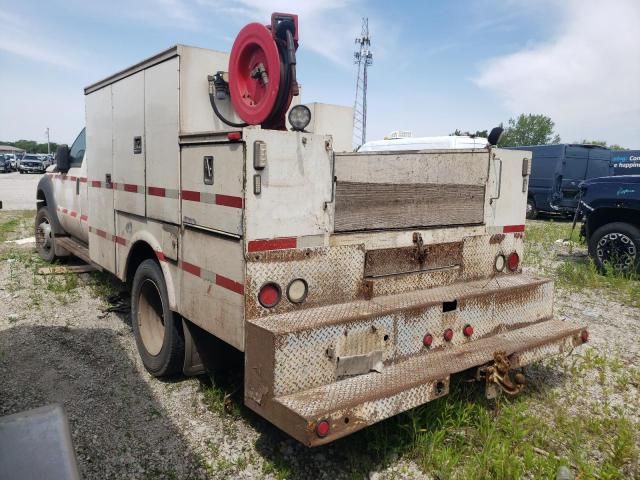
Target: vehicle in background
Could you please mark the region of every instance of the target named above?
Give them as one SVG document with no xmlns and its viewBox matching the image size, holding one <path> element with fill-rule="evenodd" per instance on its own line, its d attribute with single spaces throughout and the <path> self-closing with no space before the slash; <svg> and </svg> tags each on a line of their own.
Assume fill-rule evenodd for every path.
<svg viewBox="0 0 640 480">
<path fill-rule="evenodd" d="M 414 137 L 403 137 L 393 138 L 386 140 L 378 140 L 367 142 L 358 149 L 359 153 L 370 152 L 397 151 L 445 150 L 454 149 L 487 149 L 489 145 L 487 138 L 482 137 L 460 136 L 452 136 Z"/>
<path fill-rule="evenodd" d="M 616 151 L 611 151 L 611 161 L 615 175 L 640 175 L 640 150 L 618 150 Z"/>
<path fill-rule="evenodd" d="M 604 271 L 609 267 L 620 272 L 630 273 L 634 271 L 640 272 L 640 175 L 629 175 L 627 176 L 611 176 L 587 180 L 580 185 L 581 195 L 579 212 L 584 218 L 582 229 L 582 234 L 586 239 L 590 255 L 600 270 Z"/>
<path fill-rule="evenodd" d="M 5 159 L 7 159 L 9 163 L 12 170 L 15 171 L 17 168 L 17 164 L 16 155 L 14 154 L 4 154 Z"/>
<path fill-rule="evenodd" d="M 0 155 L 0 173 L 8 173 L 12 171 L 12 166 L 11 168 L 10 160 L 4 155 Z"/>
<path fill-rule="evenodd" d="M 549 213 L 555 213 L 572 216 L 578 206 L 579 188 L 580 183 L 586 179 L 611 175 L 613 171 L 611 164 L 611 151 L 607 148 L 595 145 L 569 144 L 559 144 L 555 145 L 545 145 L 510 147 L 510 149 L 532 151 L 532 171 L 529 181 L 529 192 L 527 204 L 527 219 L 535 219 L 540 212 Z"/>
<path fill-rule="evenodd" d="M 31 154 L 26 154 L 20 161 L 18 166 L 18 170 L 21 174 L 26 173 L 45 173 L 46 167 L 43 161 L 39 159 L 37 155 Z"/>
</svg>

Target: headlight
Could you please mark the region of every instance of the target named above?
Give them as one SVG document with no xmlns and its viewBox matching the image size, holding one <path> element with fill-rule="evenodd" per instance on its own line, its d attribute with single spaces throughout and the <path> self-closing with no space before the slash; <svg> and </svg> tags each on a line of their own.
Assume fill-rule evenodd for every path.
<svg viewBox="0 0 640 480">
<path fill-rule="evenodd" d="M 303 105 L 297 105 L 290 109 L 288 116 L 289 123 L 290 123 L 294 131 L 303 131 L 307 127 L 310 122 L 311 118 L 311 111 L 307 106 Z"/>
</svg>

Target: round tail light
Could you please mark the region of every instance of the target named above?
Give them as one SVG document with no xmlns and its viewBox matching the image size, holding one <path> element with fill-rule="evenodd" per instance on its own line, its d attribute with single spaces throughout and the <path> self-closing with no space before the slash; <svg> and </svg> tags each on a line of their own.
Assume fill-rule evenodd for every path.
<svg viewBox="0 0 640 480">
<path fill-rule="evenodd" d="M 429 347 L 432 345 L 433 341 L 433 337 L 431 334 L 427 333 L 423 338 L 423 345 L 428 348 Z"/>
<path fill-rule="evenodd" d="M 322 438 L 326 437 L 329 433 L 330 429 L 330 425 L 328 421 L 327 420 L 323 420 L 319 422 L 318 422 L 315 430 L 318 437 Z"/>
<path fill-rule="evenodd" d="M 279 285 L 275 283 L 271 282 L 262 286 L 259 292 L 258 297 L 259 302 L 263 307 L 267 308 L 271 308 L 275 306 L 279 303 L 281 296 L 281 290 Z"/>
<path fill-rule="evenodd" d="M 470 325 L 466 325 L 463 329 L 463 333 L 465 337 L 470 337 L 473 335 L 474 331 L 473 327 Z"/>
<path fill-rule="evenodd" d="M 448 342 L 452 340 L 454 333 L 452 329 L 446 329 L 444 332 L 443 336 L 444 340 Z"/>
<path fill-rule="evenodd" d="M 513 252 L 508 256 L 507 261 L 507 266 L 510 271 L 516 271 L 519 265 L 519 260 L 520 262 L 519 256 L 517 252 Z"/>
<path fill-rule="evenodd" d="M 495 269 L 498 273 L 504 270 L 506 262 L 504 255 L 500 254 L 496 256 L 495 261 Z"/>
<path fill-rule="evenodd" d="M 308 291 L 308 286 L 305 280 L 299 278 L 290 282 L 287 288 L 287 296 L 290 302 L 298 304 L 298 303 L 302 303 L 305 299 L 307 295 Z"/>
</svg>

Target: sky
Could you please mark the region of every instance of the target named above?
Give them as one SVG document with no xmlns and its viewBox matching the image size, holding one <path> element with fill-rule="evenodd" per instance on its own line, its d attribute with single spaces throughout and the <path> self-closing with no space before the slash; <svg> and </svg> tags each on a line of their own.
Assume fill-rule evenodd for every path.
<svg viewBox="0 0 640 480">
<path fill-rule="evenodd" d="M 275 0 L 47 0 L 0 0 L 0 140 L 32 139 L 46 142 L 45 128 L 50 128 L 52 142 L 71 143 L 84 124 L 84 87 L 175 44 L 180 43 L 229 52 L 238 31 L 250 21 L 267 23 L 273 10 L 299 14 L 298 80 L 303 86 L 302 102 L 322 102 L 353 106 L 355 92 L 354 39 L 359 35 L 362 17 L 368 17 L 373 63 L 369 70 L 367 140 L 380 139 L 394 130 L 410 130 L 414 136 L 446 135 L 457 129 L 471 131 L 489 129 L 524 112 L 551 116 L 563 141 L 600 140 L 640 149 L 640 0 L 467 0 L 453 1 Z"/>
</svg>

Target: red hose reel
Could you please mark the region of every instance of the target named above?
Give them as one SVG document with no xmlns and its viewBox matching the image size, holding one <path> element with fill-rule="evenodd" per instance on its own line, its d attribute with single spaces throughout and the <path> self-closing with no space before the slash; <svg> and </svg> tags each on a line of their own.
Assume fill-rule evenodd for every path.
<svg viewBox="0 0 640 480">
<path fill-rule="evenodd" d="M 264 128 L 285 129 L 285 115 L 293 96 L 299 94 L 295 70 L 296 66 L 295 53 L 298 46 L 298 15 L 279 13 L 272 13 L 271 24 L 266 26 L 258 23 L 250 23 L 240 31 L 232 47 L 229 64 L 229 92 L 234 109 L 243 121 L 252 125 L 260 124 Z"/>
</svg>

